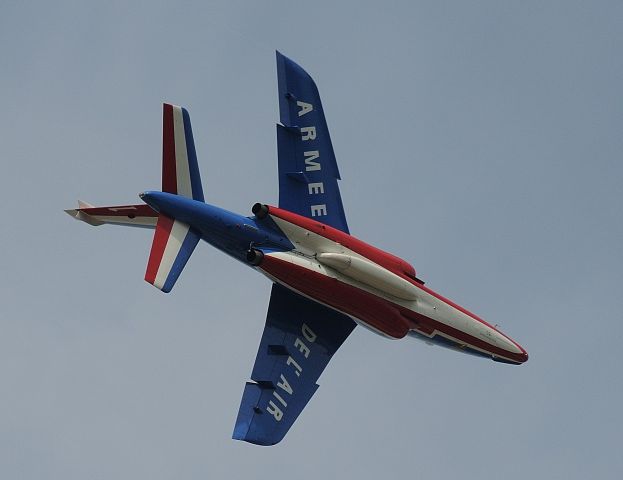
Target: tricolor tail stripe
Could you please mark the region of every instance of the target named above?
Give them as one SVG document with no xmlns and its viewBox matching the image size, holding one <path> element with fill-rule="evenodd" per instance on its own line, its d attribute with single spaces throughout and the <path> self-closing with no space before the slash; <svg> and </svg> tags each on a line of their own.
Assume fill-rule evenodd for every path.
<svg viewBox="0 0 623 480">
<path fill-rule="evenodd" d="M 185 223 L 172 219 L 161 214 L 158 220 L 145 276 L 145 280 L 166 293 L 170 292 L 198 242 L 200 237 Z"/>
<path fill-rule="evenodd" d="M 189 114 L 185 108 L 169 104 L 163 104 L 163 151 L 162 174 L 162 191 L 180 195 L 200 201 L 204 201 L 194 142 Z"/>
</svg>

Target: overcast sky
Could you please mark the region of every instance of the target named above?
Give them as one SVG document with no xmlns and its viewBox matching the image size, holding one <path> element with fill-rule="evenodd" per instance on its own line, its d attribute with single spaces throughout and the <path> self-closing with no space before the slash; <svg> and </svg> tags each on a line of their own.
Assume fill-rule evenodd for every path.
<svg viewBox="0 0 623 480">
<path fill-rule="evenodd" d="M 337 2 L 333 1 L 215 2 L 24 2 L 0 1 L 0 200 L 5 214 L 0 236 L 0 471 L 2 479 L 153 479 L 256 478 L 597 479 L 621 479 L 623 296 L 623 94 L 623 3 L 617 1 Z M 160 186 L 162 101 L 184 105 L 190 112 L 207 202 L 249 215 L 253 202 L 277 203 L 275 123 L 278 119 L 275 49 L 298 61 L 318 82 L 343 180 L 340 187 L 352 234 L 408 260 L 430 287 L 496 324 L 528 350 L 531 359 L 523 366 L 509 366 L 432 347 L 411 339 L 389 341 L 358 327 L 319 380 L 320 388 L 281 445 L 265 448 L 230 440 L 243 388 L 250 374 L 264 324 L 270 281 L 202 243 L 168 296 L 142 281 L 152 237 L 148 230 L 87 226 L 62 213 L 80 198 L 95 204 L 138 203 L 137 193 Z"/>
</svg>

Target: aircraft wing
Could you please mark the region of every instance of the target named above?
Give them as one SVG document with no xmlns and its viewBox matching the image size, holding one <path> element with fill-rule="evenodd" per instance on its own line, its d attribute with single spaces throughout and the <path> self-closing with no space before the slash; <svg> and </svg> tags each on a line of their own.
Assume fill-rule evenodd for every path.
<svg viewBox="0 0 623 480">
<path fill-rule="evenodd" d="M 252 381 L 246 384 L 232 438 L 260 445 L 272 445 L 280 442 L 317 389 L 316 381 L 334 354 L 355 327 L 355 322 L 347 316 L 299 295 L 275 283 L 272 290 L 266 323 L 251 377 Z"/>
<path fill-rule="evenodd" d="M 313 80 L 305 70 L 288 58 L 277 52 L 278 88 L 281 125 L 277 126 L 279 184 L 279 207 L 304 216 L 317 218 L 321 222 L 348 233 L 348 228 L 340 194 L 338 183 L 340 176 L 318 90 Z"/>
</svg>

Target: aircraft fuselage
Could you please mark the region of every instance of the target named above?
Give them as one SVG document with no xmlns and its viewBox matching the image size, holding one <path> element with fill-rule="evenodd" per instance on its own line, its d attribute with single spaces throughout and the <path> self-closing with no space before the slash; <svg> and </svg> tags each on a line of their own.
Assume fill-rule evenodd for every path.
<svg viewBox="0 0 623 480">
<path fill-rule="evenodd" d="M 273 281 L 349 316 L 362 325 L 384 336 L 397 339 L 408 335 L 425 341 L 502 362 L 520 364 L 528 359 L 527 353 L 520 345 L 485 321 L 428 288 L 416 277 L 414 269 L 408 262 L 365 243 L 350 235 L 318 221 L 275 207 L 256 204 L 253 217 L 245 217 L 214 206 L 175 195 L 159 192 L 144 192 L 140 197 L 157 211 L 188 224 L 208 243 L 261 272 Z"/>
</svg>

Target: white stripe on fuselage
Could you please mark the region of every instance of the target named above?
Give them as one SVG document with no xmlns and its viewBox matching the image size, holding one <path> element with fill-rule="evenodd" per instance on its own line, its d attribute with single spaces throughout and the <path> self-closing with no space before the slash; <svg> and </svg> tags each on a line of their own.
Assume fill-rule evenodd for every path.
<svg viewBox="0 0 623 480">
<path fill-rule="evenodd" d="M 295 247 L 297 253 L 289 252 L 275 252 L 268 255 L 285 260 L 363 290 L 372 294 L 443 324 L 461 331 L 490 345 L 504 350 L 510 353 L 523 353 L 512 341 L 496 330 L 413 284 L 416 291 L 416 300 L 408 300 L 397 298 L 378 289 L 347 276 L 332 268 L 322 265 L 315 259 L 315 255 L 322 253 L 339 253 L 371 261 L 365 257 L 347 248 L 342 245 L 275 216 L 271 217 Z M 457 343 L 465 343 L 458 339 Z"/>
</svg>

